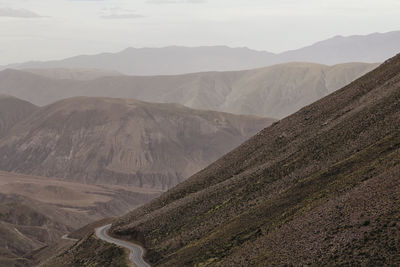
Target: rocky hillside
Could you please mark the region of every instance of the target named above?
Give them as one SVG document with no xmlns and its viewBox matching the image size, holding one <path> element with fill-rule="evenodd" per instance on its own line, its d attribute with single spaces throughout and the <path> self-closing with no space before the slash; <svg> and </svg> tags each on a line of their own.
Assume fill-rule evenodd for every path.
<svg viewBox="0 0 400 267">
<path fill-rule="evenodd" d="M 9 134 L 0 140 L 1 170 L 50 177 L 64 178 L 70 181 L 119 185 L 131 185 L 143 188 L 152 188 L 162 190 L 172 187 L 218 158 L 255 134 L 263 128 L 271 124 L 274 120 L 250 116 L 242 116 L 216 112 L 195 110 L 174 104 L 153 104 L 134 100 L 101 98 L 77 97 L 58 102 L 42 108 L 31 116 L 14 127 Z"/>
<path fill-rule="evenodd" d="M 238 148 L 152 202 L 119 219 L 111 231 L 119 237 L 139 241 L 148 249 L 147 258 L 154 266 L 231 266 L 302 265 L 331 266 L 337 265 L 376 266 L 400 265 L 400 54 L 367 75 L 327 97 L 272 125 Z"/>
<path fill-rule="evenodd" d="M 0 138 L 6 134 L 15 124 L 22 120 L 27 116 L 34 112 L 38 107 L 28 102 L 10 96 L 4 95 L 0 95 Z"/>
<path fill-rule="evenodd" d="M 91 81 L 61 80 L 47 78 L 29 73 L 12 70 L 0 71 L 0 92 L 13 95 L 39 105 L 49 104 L 54 101 L 73 96 L 91 96 L 132 98 L 150 102 L 169 103 L 178 103 L 193 108 L 228 112 L 238 114 L 247 114 L 273 118 L 282 118 L 344 86 L 378 66 L 376 64 L 352 63 L 330 66 L 307 63 L 288 63 L 259 69 L 235 72 L 211 72 L 172 76 L 138 77 L 123 76 L 99 78 Z"/>
</svg>

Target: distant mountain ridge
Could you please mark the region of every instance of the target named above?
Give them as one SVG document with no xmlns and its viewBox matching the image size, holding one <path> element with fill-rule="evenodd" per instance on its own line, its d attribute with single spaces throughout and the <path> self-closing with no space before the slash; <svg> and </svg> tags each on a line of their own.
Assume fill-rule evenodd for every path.
<svg viewBox="0 0 400 267">
<path fill-rule="evenodd" d="M 58 79 L 65 79 L 83 81 L 93 80 L 99 78 L 103 77 L 116 76 L 121 76 L 122 74 L 118 72 L 114 71 L 103 70 L 95 69 L 76 69 L 56 68 L 51 69 L 24 69 L 24 71 L 39 75 L 44 77 Z"/>
<path fill-rule="evenodd" d="M 18 69 L 31 68 L 74 68 L 105 69 L 120 72 L 129 75 L 171 75 L 210 71 L 233 71 L 258 68 L 287 62 L 300 61 L 331 65 L 352 62 L 364 62 L 371 63 L 382 62 L 389 58 L 393 55 L 400 52 L 400 30 L 386 33 L 375 33 L 367 35 L 338 36 L 298 49 L 277 54 L 264 51 L 258 51 L 245 48 L 231 48 L 224 46 L 194 47 L 183 47 L 175 46 L 160 48 L 129 48 L 117 53 L 106 53 L 95 55 L 85 55 L 59 60 L 44 62 L 30 62 L 5 66 L 2 68 L 14 68 Z"/>
<path fill-rule="evenodd" d="M 10 94 L 29 101 L 38 105 L 44 105 L 61 99 L 76 96 L 116 97 L 137 99 L 150 102 L 163 103 L 179 103 L 191 108 L 220 111 L 238 114 L 245 114 L 276 118 L 282 118 L 342 87 L 378 66 L 378 64 L 350 63 L 329 66 L 312 63 L 286 63 L 258 69 L 232 72 L 210 72 L 168 76 L 126 76 L 104 77 L 87 81 L 51 79 L 23 71 L 13 70 L 5 70 L 0 73 L 0 93 Z"/>
</svg>

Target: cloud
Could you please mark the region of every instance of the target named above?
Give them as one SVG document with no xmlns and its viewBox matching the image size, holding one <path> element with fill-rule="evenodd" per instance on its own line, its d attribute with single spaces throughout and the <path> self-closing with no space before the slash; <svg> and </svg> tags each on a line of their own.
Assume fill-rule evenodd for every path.
<svg viewBox="0 0 400 267">
<path fill-rule="evenodd" d="M 147 17 L 143 15 L 138 13 L 134 10 L 124 9 L 117 7 L 106 7 L 108 8 L 103 8 L 101 13 L 100 14 L 100 18 L 107 19 L 137 19 Z"/>
<path fill-rule="evenodd" d="M 23 18 L 39 18 L 43 17 L 36 13 L 25 9 L 20 9 L 4 8 L 0 8 L 0 17 L 4 17 Z"/>
<path fill-rule="evenodd" d="M 127 13 L 125 14 L 116 14 L 104 15 L 100 16 L 101 18 L 106 19 L 135 19 L 142 18 L 146 17 L 143 15 L 132 13 Z"/>
<path fill-rule="evenodd" d="M 107 0 L 70 0 L 68 1 L 75 2 L 102 2 Z"/>
<path fill-rule="evenodd" d="M 204 0 L 147 0 L 146 3 L 151 4 L 196 4 L 205 3 L 208 1 Z"/>
</svg>

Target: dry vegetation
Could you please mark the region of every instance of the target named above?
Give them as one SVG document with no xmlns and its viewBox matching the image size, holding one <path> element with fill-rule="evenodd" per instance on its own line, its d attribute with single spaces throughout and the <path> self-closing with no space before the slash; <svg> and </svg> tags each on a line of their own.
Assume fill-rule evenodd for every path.
<svg viewBox="0 0 400 267">
<path fill-rule="evenodd" d="M 103 242 L 93 236 L 89 236 L 76 243 L 58 256 L 41 265 L 43 267 L 51 267 L 55 266 L 60 267 L 79 267 L 83 266 L 100 267 L 106 266 L 121 267 L 129 267 L 128 253 L 125 250 L 114 245 Z"/>
</svg>

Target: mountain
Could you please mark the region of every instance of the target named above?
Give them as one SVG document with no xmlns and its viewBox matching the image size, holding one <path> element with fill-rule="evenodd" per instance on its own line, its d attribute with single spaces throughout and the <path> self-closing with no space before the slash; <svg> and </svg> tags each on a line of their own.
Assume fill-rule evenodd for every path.
<svg viewBox="0 0 400 267">
<path fill-rule="evenodd" d="M 0 95 L 0 138 L 6 134 L 14 125 L 39 108 L 26 101 L 21 100 L 7 95 Z"/>
<path fill-rule="evenodd" d="M 36 250 L 41 252 L 46 248 L 55 248 L 60 241 L 61 236 L 92 222 L 106 217 L 117 216 L 146 202 L 162 193 L 157 190 L 145 190 L 140 188 L 129 186 L 120 187 L 103 185 L 99 186 L 82 184 L 63 181 L 52 178 L 38 177 L 4 172 L 0 172 L 0 266 L 8 266 L 12 263 L 17 266 L 31 266 L 29 254 Z"/>
<path fill-rule="evenodd" d="M 158 198 L 126 215 L 113 224 L 112 234 L 117 237 L 142 243 L 147 249 L 147 258 L 153 266 L 301 266 L 305 265 L 326 266 L 352 265 L 361 266 L 387 266 L 400 264 L 400 95 L 400 53 L 375 70 L 347 86 L 263 130 L 250 140 Z"/>
<path fill-rule="evenodd" d="M 400 31 L 392 31 L 394 32 L 382 33 L 375 33 L 367 35 L 357 35 L 345 37 L 343 36 L 337 36 L 297 50 L 288 51 L 278 55 L 280 62 L 293 61 L 302 61 L 322 63 L 330 65 L 348 62 L 382 62 L 400 52 Z"/>
<path fill-rule="evenodd" d="M 172 75 L 188 73 L 211 71 L 232 71 L 258 68 L 276 64 L 297 61 L 303 61 L 330 65 L 351 62 L 382 62 L 400 51 L 400 30 L 386 33 L 375 33 L 367 35 L 345 36 L 337 36 L 296 50 L 275 54 L 263 51 L 257 51 L 246 48 L 232 48 L 224 46 L 196 47 L 182 47 L 176 46 L 160 48 L 129 48 L 121 52 L 79 56 L 65 59 L 45 62 L 31 62 L 6 66 L 5 68 L 23 69 L 30 68 L 71 68 L 106 69 L 120 72 L 129 75 Z"/>
<path fill-rule="evenodd" d="M 40 176 L 65 178 L 69 181 L 76 181 L 86 183 L 126 185 L 163 190 L 170 188 L 201 169 L 255 134 L 261 129 L 271 124 L 275 120 L 264 118 L 207 111 L 194 110 L 175 104 L 154 104 L 135 100 L 103 98 L 76 97 L 57 102 L 42 108 L 16 125 L 4 138 L 0 139 L 1 170 Z"/>
<path fill-rule="evenodd" d="M 0 72 L 0 93 L 11 94 L 39 105 L 48 104 L 54 101 L 69 97 L 82 95 L 93 96 L 132 98 L 150 102 L 172 103 L 176 102 L 192 108 L 203 109 L 276 118 L 282 118 L 342 87 L 378 66 L 377 64 L 351 63 L 329 66 L 310 63 L 287 63 L 259 69 L 236 72 L 211 72 L 172 76 L 137 77 L 133 76 L 105 77 L 90 81 L 80 81 L 51 79 L 28 73 L 14 70 L 7 70 Z"/>
<path fill-rule="evenodd" d="M 161 48 L 129 48 L 117 53 L 104 53 L 96 55 L 84 55 L 60 60 L 45 62 L 31 62 L 6 66 L 6 68 L 26 69 L 27 68 L 77 68 L 114 70 L 129 75 L 168 75 L 199 72 L 214 70 L 224 71 L 235 70 L 248 69 L 265 66 L 265 62 L 269 61 L 273 57 L 273 53 L 256 51 L 245 48 L 231 48 L 224 46 L 196 47 L 188 47 L 172 46 Z"/>
<path fill-rule="evenodd" d="M 121 76 L 122 74 L 116 71 L 105 70 L 97 69 L 81 69 L 55 68 L 50 69 L 24 69 L 23 71 L 39 75 L 44 77 L 56 79 L 65 79 L 83 81 L 92 80 L 103 77 L 116 76 Z"/>
</svg>

